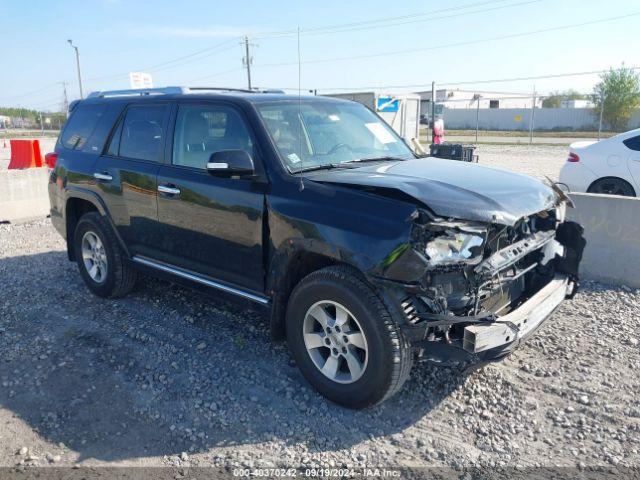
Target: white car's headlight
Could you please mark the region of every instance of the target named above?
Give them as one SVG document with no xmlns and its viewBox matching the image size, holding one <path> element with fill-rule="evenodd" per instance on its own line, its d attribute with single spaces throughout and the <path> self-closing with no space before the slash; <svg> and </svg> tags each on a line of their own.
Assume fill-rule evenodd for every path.
<svg viewBox="0 0 640 480">
<path fill-rule="evenodd" d="M 484 242 L 484 237 L 479 235 L 469 233 L 450 231 L 446 231 L 441 235 L 429 241 L 426 245 L 425 252 L 429 260 L 431 265 L 436 265 L 460 262 L 482 257 L 482 246 Z"/>
</svg>

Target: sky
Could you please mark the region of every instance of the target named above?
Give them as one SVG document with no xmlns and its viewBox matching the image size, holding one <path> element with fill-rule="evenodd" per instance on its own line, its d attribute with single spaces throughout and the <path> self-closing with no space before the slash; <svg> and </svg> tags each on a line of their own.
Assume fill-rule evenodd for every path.
<svg viewBox="0 0 640 480">
<path fill-rule="evenodd" d="M 324 93 L 350 90 L 385 90 L 391 92 L 429 90 L 433 80 L 438 88 L 525 93 L 572 89 L 589 94 L 598 79 L 598 74 L 537 79 L 531 77 L 603 70 L 623 64 L 640 67 L 640 41 L 636 32 L 640 19 L 640 2 L 634 0 L 457 0 L 448 1 L 422 0 L 312 1 L 184 0 L 180 1 L 148 0 L 0 0 L 0 41 L 4 48 L 0 57 L 0 106 L 18 106 L 50 111 L 60 110 L 63 82 L 67 82 L 69 100 L 79 97 L 74 51 L 66 41 L 70 38 L 79 48 L 84 91 L 130 88 L 128 72 L 142 71 L 152 73 L 155 87 L 174 85 L 247 88 L 247 75 L 242 63 L 244 48 L 240 41 L 245 34 L 251 41 L 253 87 L 296 89 L 298 85 L 298 28 L 300 32 L 300 87 Z M 525 77 L 525 80 L 502 82 L 492 81 Z"/>
</svg>

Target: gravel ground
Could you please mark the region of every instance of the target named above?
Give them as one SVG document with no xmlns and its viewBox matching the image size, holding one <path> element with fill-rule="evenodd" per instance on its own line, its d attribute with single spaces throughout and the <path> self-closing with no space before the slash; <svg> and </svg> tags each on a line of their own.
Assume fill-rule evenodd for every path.
<svg viewBox="0 0 640 480">
<path fill-rule="evenodd" d="M 560 170 L 566 160 L 569 149 L 565 146 L 521 145 L 480 145 L 475 152 L 479 155 L 479 164 L 515 171 L 543 179 L 548 177 L 557 182 Z"/>
<path fill-rule="evenodd" d="M 0 466 L 41 465 L 304 466 L 548 466 L 640 466 L 639 339 L 640 291 L 588 282 L 574 300 L 565 303 L 525 346 L 504 361 L 463 377 L 455 370 L 418 365 L 401 392 L 382 405 L 355 413 L 327 402 L 308 386 L 294 366 L 284 344 L 270 342 L 265 318 L 165 282 L 145 278 L 126 299 L 104 300 L 91 295 L 84 286 L 74 264 L 67 262 L 63 242 L 46 220 L 20 225 L 0 225 Z"/>
</svg>

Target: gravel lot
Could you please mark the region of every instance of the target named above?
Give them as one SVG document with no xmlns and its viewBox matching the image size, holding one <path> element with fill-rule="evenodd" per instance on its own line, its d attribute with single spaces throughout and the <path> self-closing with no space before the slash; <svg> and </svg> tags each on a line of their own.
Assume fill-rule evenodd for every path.
<svg viewBox="0 0 640 480">
<path fill-rule="evenodd" d="M 543 179 L 547 177 L 557 181 L 559 176 L 560 169 L 566 161 L 568 150 L 567 146 L 521 145 L 480 145 L 475 152 L 479 155 L 479 164 L 515 171 Z"/>
<path fill-rule="evenodd" d="M 640 466 L 640 404 L 639 291 L 587 283 L 573 301 L 565 303 L 524 347 L 502 362 L 463 377 L 455 371 L 418 365 L 402 391 L 383 405 L 356 413 L 326 402 L 307 385 L 291 361 L 284 344 L 270 343 L 266 320 L 255 313 L 231 307 L 202 294 L 156 280 L 144 279 L 126 299 L 108 301 L 92 296 L 84 286 L 74 264 L 67 262 L 63 242 L 47 220 L 20 225 L 0 225 L 0 465 L 85 465 L 262 466 L 497 466 Z M 483 160 L 491 155 L 483 146 Z"/>
</svg>

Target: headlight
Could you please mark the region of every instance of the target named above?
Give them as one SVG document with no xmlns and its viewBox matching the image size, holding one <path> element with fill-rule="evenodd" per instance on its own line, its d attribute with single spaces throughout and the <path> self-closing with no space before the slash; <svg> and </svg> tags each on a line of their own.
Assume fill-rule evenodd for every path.
<svg viewBox="0 0 640 480">
<path fill-rule="evenodd" d="M 447 230 L 441 235 L 429 241 L 426 245 L 425 252 L 429 260 L 431 265 L 437 265 L 467 261 L 476 258 L 481 259 L 482 255 L 482 246 L 484 242 L 484 237 L 474 234 Z"/>
</svg>

